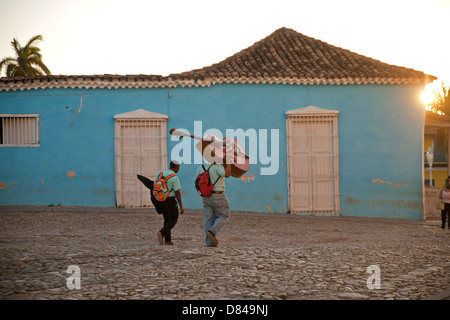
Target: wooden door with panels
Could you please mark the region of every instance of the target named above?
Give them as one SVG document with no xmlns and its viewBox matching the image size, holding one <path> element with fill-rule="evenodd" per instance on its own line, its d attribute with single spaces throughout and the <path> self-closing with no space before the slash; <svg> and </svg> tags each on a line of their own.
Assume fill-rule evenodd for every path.
<svg viewBox="0 0 450 320">
<path fill-rule="evenodd" d="M 311 106 L 286 112 L 287 130 L 288 176 L 288 188 L 289 210 L 293 213 L 333 215 L 338 215 L 340 211 L 338 132 L 337 121 L 339 112 L 335 110 L 327 110 Z"/>
<path fill-rule="evenodd" d="M 162 114 L 155 113 L 140 109 L 138 110 L 114 116 L 115 164 L 116 205 L 119 207 L 153 207 L 150 198 L 149 190 L 136 178 L 138 174 L 145 176 L 153 180 L 157 173 L 167 169 L 167 116 Z"/>
</svg>

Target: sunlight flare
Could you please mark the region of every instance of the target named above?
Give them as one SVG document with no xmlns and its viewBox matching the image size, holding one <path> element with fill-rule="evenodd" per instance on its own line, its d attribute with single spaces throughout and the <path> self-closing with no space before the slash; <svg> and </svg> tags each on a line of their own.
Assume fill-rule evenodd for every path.
<svg viewBox="0 0 450 320">
<path fill-rule="evenodd" d="M 430 104 L 434 99 L 434 95 L 432 86 L 428 85 L 426 85 L 424 90 L 421 94 L 421 99 L 425 106 L 427 108 L 431 109 Z"/>
</svg>

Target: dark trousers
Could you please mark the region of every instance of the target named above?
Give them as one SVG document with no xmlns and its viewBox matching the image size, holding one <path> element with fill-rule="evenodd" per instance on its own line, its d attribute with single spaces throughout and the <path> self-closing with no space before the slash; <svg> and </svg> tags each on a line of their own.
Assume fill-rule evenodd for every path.
<svg viewBox="0 0 450 320">
<path fill-rule="evenodd" d="M 162 229 L 160 231 L 163 236 L 165 240 L 165 242 L 171 242 L 171 231 L 177 223 L 179 214 L 177 202 L 175 198 L 176 197 L 169 197 L 166 201 L 162 202 L 162 208 L 164 220 L 164 225 Z"/>
<path fill-rule="evenodd" d="M 442 228 L 445 228 L 446 217 L 448 216 L 448 228 L 450 228 L 450 204 L 448 203 L 444 203 L 444 210 L 441 210 Z"/>
</svg>

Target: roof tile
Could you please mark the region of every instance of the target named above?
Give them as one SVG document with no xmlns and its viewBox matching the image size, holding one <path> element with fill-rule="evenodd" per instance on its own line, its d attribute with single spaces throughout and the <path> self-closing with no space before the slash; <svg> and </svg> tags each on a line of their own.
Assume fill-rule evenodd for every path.
<svg viewBox="0 0 450 320">
<path fill-rule="evenodd" d="M 333 85 L 364 84 L 425 84 L 433 81 L 438 78 L 412 69 L 392 65 L 343 49 L 304 35 L 288 28 L 280 28 L 270 35 L 247 48 L 220 62 L 207 67 L 177 74 L 172 74 L 166 77 L 155 75 L 114 75 L 48 76 L 0 78 L 0 91 L 9 91 L 51 88 L 126 88 L 187 87 L 201 87 L 224 83 L 258 83 L 300 85 L 328 84 Z"/>
<path fill-rule="evenodd" d="M 287 28 L 281 28 L 262 40 L 226 59 L 216 64 L 203 68 L 177 74 L 169 75 L 174 80 L 192 79 L 201 80 L 211 79 L 215 83 L 227 82 L 228 78 L 239 78 L 241 83 L 246 82 L 248 78 L 258 79 L 262 77 L 268 82 L 274 83 L 316 84 L 318 78 L 320 83 L 326 84 L 422 84 L 434 81 L 436 77 L 427 75 L 422 72 L 407 68 L 387 64 L 326 43 L 322 41 L 309 37 Z"/>
</svg>

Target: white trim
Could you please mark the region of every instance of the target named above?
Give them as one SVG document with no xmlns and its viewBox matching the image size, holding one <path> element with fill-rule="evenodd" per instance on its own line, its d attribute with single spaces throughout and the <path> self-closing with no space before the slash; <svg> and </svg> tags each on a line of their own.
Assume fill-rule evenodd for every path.
<svg viewBox="0 0 450 320">
<path fill-rule="evenodd" d="M 0 114 L 0 117 L 34 117 L 39 118 L 40 116 L 40 114 Z"/>
<path fill-rule="evenodd" d="M 335 115 L 339 114 L 339 110 L 333 110 L 325 109 L 314 106 L 307 106 L 307 107 L 290 110 L 286 111 L 286 117 L 296 116 L 317 115 Z"/>
<path fill-rule="evenodd" d="M 168 116 L 163 114 L 151 112 L 143 109 L 137 109 L 137 110 L 125 113 L 114 115 L 114 120 L 141 120 L 148 119 L 155 120 L 162 119 L 167 120 Z"/>
<path fill-rule="evenodd" d="M 36 147 L 40 147 L 40 144 L 22 144 L 24 145 L 16 144 L 0 144 L 0 148 L 13 147 L 19 147 L 21 148 L 26 147 L 24 148 L 29 147 L 31 148 Z"/>
</svg>

